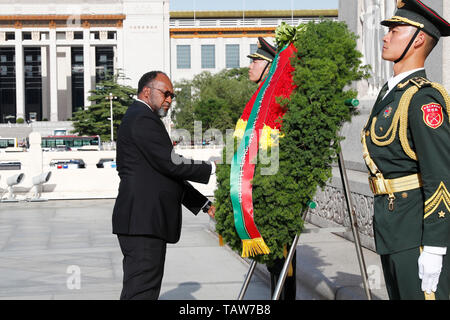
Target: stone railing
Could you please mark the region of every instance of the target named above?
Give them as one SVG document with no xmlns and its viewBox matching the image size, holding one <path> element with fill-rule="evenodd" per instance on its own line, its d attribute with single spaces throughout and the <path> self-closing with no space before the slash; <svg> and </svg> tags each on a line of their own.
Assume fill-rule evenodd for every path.
<svg viewBox="0 0 450 320">
<path fill-rule="evenodd" d="M 342 152 L 352 198 L 352 202 L 356 215 L 361 242 L 364 247 L 375 250 L 375 246 L 373 236 L 373 195 L 370 190 L 368 183 L 368 172 L 363 161 L 362 152 L 362 148 L 360 140 L 360 133 L 366 123 L 373 100 L 369 99 L 360 101 L 360 115 L 354 117 L 351 123 L 345 124 L 341 132 L 345 139 L 342 143 Z M 330 227 L 341 226 L 350 227 L 350 222 L 339 170 L 336 164 L 333 168 L 333 178 L 329 181 L 323 190 L 318 189 L 314 199 L 317 204 L 317 208 L 310 211 L 307 220 L 321 227 Z M 341 234 L 346 239 L 353 240 L 353 236 L 351 231 Z"/>
<path fill-rule="evenodd" d="M 50 151 L 46 152 L 41 149 L 41 137 L 39 133 L 33 132 L 29 135 L 30 147 L 26 152 L 0 152 L 0 162 L 20 162 L 20 169 L 10 170 L 0 170 L 0 195 L 7 191 L 7 178 L 17 174 L 24 173 L 24 178 L 19 185 L 14 186 L 14 193 L 18 200 L 24 200 L 31 197 L 34 191 L 32 178 L 44 172 L 52 171 L 50 180 L 41 187 L 42 197 L 48 199 L 79 199 L 102 198 L 116 198 L 120 180 L 117 172 L 114 167 L 97 168 L 96 164 L 102 159 L 116 159 L 116 150 L 88 151 Z M 202 160 L 207 160 L 213 157 L 221 157 L 221 148 L 203 148 L 176 149 L 177 153 L 191 159 Z M 81 159 L 85 163 L 85 168 L 78 168 L 70 164 L 67 169 L 50 165 L 57 160 Z M 198 190 L 207 196 L 213 196 L 216 185 L 216 179 L 214 174 L 207 185 L 194 183 Z"/>
</svg>

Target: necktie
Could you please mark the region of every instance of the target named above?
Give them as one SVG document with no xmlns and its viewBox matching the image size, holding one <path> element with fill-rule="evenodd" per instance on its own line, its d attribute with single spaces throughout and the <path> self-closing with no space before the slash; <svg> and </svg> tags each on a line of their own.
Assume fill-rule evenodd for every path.
<svg viewBox="0 0 450 320">
<path fill-rule="evenodd" d="M 370 118 L 371 118 L 379 112 L 382 105 L 380 103 L 383 99 L 388 90 L 388 83 L 385 83 L 380 92 L 373 108 L 371 114 Z M 369 123 L 371 122 L 370 120 Z"/>
<path fill-rule="evenodd" d="M 377 100 L 380 101 L 383 99 L 387 92 L 389 88 L 388 83 L 386 83 L 382 88 L 380 92 Z"/>
</svg>

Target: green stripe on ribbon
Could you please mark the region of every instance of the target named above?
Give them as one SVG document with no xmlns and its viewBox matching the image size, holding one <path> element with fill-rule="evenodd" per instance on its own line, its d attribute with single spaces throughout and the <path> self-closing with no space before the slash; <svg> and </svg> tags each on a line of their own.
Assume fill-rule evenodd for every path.
<svg viewBox="0 0 450 320">
<path fill-rule="evenodd" d="M 242 168 L 245 162 L 250 142 L 251 135 L 255 128 L 255 124 L 258 118 L 258 114 L 266 90 L 269 85 L 278 64 L 279 54 L 275 58 L 267 77 L 262 86 L 255 101 L 251 111 L 244 134 L 236 152 L 233 157 L 231 165 L 230 178 L 230 193 L 234 214 L 235 229 L 242 240 L 252 239 L 248 232 L 245 225 L 245 219 L 242 208 L 240 196 L 242 184 L 241 183 L 241 174 Z"/>
</svg>

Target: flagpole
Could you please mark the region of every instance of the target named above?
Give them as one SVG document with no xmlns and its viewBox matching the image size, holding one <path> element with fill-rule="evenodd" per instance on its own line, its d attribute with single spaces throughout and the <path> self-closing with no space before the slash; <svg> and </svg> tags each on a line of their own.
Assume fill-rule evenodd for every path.
<svg viewBox="0 0 450 320">
<path fill-rule="evenodd" d="M 294 25 L 294 23 L 293 19 L 294 15 L 293 10 L 294 10 L 293 8 L 293 4 L 294 0 L 291 0 L 291 24 Z"/>
<path fill-rule="evenodd" d="M 193 9 L 194 19 L 194 23 L 195 25 L 196 15 L 196 0 L 193 0 Z"/>
<path fill-rule="evenodd" d="M 251 279 L 255 270 L 257 263 L 255 260 L 252 260 L 249 270 L 247 274 L 240 292 L 238 298 L 238 300 L 243 300 L 249 285 Z"/>
<path fill-rule="evenodd" d="M 342 151 L 339 154 L 338 160 L 338 164 L 340 172 L 343 189 L 350 221 L 356 251 L 360 269 L 361 275 L 363 282 L 363 286 L 368 300 L 372 300 L 367 271 L 363 253 L 360 239 L 358 230 L 358 226 L 357 222 L 356 215 L 352 202 L 351 194 L 345 167 Z"/>
<path fill-rule="evenodd" d="M 245 26 L 245 0 L 243 0 L 243 26 Z"/>
</svg>

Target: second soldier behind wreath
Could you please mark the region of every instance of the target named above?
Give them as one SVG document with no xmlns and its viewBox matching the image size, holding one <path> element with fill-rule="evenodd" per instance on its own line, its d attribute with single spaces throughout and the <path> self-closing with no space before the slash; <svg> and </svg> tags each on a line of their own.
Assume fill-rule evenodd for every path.
<svg viewBox="0 0 450 320">
<path fill-rule="evenodd" d="M 374 234 L 377 253 L 380 254 L 389 299 L 428 300 L 434 299 L 448 300 L 450 283 L 450 256 L 448 251 L 450 236 L 450 127 L 449 118 L 450 98 L 442 86 L 427 79 L 424 67 L 425 61 L 441 37 L 450 36 L 450 24 L 435 11 L 417 0 L 404 0 L 397 3 L 398 9 L 393 17 L 380 23 L 390 29 L 383 39 L 384 44 L 382 58 L 394 62 L 394 76 L 383 87 L 376 101 L 362 135 L 365 161 L 370 171 L 370 185 L 374 195 Z"/>
<path fill-rule="evenodd" d="M 258 39 L 258 47 L 257 51 L 247 56 L 252 60 L 249 67 L 249 80 L 259 85 L 265 80 L 270 70 L 271 65 L 276 55 L 276 48 L 269 43 L 264 38 L 260 37 Z M 295 300 L 296 296 L 296 278 L 295 265 L 296 255 L 295 253 L 292 264 L 292 272 L 288 274 L 280 298 L 282 300 Z M 277 259 L 273 266 L 267 269 L 271 275 L 271 295 L 273 294 L 285 261 L 284 259 Z"/>
</svg>

